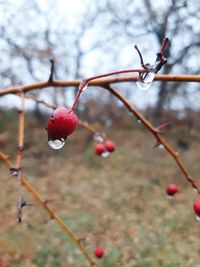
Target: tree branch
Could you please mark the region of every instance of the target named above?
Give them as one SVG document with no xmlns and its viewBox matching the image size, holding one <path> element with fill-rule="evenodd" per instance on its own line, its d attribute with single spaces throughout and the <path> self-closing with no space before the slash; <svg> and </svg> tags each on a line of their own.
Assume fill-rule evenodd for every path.
<svg viewBox="0 0 200 267">
<path fill-rule="evenodd" d="M 50 83 L 47 81 L 34 83 L 15 87 L 4 89 L 0 89 L 0 97 L 9 94 L 17 94 L 23 92 L 29 92 L 33 90 L 37 90 L 49 87 L 57 86 L 60 87 L 64 87 L 79 86 L 81 81 L 79 80 L 73 80 L 69 81 L 63 80 L 54 80 L 54 81 Z M 137 75 L 134 76 L 128 76 L 116 77 L 100 79 L 98 80 L 94 80 L 88 83 L 88 86 L 102 86 L 110 84 L 118 83 L 131 82 L 139 80 Z M 155 75 L 154 81 L 164 81 L 183 82 L 200 82 L 200 75 Z"/>
</svg>

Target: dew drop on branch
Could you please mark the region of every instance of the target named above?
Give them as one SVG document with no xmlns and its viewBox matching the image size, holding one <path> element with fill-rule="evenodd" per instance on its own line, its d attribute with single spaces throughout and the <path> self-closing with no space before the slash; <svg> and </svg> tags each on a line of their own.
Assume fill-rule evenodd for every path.
<svg viewBox="0 0 200 267">
<path fill-rule="evenodd" d="M 199 193 L 198 192 L 197 188 L 193 187 L 192 188 L 195 193 Z"/>
<path fill-rule="evenodd" d="M 163 144 L 159 144 L 158 147 L 160 149 L 164 149 L 164 145 Z"/>
<path fill-rule="evenodd" d="M 60 149 L 64 146 L 65 142 L 65 140 L 63 139 L 58 139 L 54 140 L 50 140 L 49 139 L 48 144 L 51 148 L 57 150 L 55 149 Z"/>
<path fill-rule="evenodd" d="M 136 84 L 139 90 L 140 89 L 141 91 L 145 91 L 149 89 L 153 80 L 154 80 L 155 74 L 154 72 L 148 72 L 150 73 L 145 74 L 147 73 L 142 74 L 142 78 L 137 81 Z"/>
<path fill-rule="evenodd" d="M 87 84 L 85 80 L 83 80 L 80 82 L 79 89 L 81 89 L 82 88 L 82 91 L 81 92 L 84 92 L 88 88 L 88 83 Z M 85 86 L 82 88 L 83 85 Z M 84 84 L 85 84 L 85 85 Z"/>
</svg>

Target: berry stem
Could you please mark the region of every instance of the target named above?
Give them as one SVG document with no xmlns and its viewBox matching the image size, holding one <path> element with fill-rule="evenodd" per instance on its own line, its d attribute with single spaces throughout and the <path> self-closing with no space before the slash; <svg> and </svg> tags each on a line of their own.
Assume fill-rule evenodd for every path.
<svg viewBox="0 0 200 267">
<path fill-rule="evenodd" d="M 115 75 L 119 74 L 128 73 L 136 73 L 134 72 L 141 73 L 145 73 L 150 71 L 147 69 L 129 69 L 127 70 L 122 70 L 108 73 L 100 75 L 95 76 L 85 79 L 79 88 L 79 89 L 74 102 L 71 109 L 74 110 L 75 107 L 82 92 L 85 86 L 91 81 L 102 78 Z"/>
</svg>

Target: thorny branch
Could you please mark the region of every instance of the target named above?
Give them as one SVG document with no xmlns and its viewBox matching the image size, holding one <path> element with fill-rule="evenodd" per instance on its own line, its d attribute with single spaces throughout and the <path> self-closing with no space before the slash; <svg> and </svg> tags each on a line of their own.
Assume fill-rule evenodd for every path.
<svg viewBox="0 0 200 267">
<path fill-rule="evenodd" d="M 21 177 L 20 181 L 22 186 L 24 186 L 33 196 L 36 200 L 38 202 L 43 205 L 43 207 L 48 214 L 49 214 L 50 218 L 51 219 L 55 220 L 60 226 L 71 238 L 75 243 L 90 264 L 90 266 L 100 267 L 101 266 L 94 262 L 86 250 L 84 246 L 81 242 L 81 238 L 80 240 L 64 222 L 59 216 L 59 215 L 55 213 L 51 207 L 49 206 L 48 201 L 46 201 L 26 179 Z M 10 169 L 14 168 L 13 167 L 11 161 L 10 161 L 8 156 L 6 155 L 1 151 L 0 152 L 0 160 L 2 160 L 7 168 Z"/>
<path fill-rule="evenodd" d="M 22 155 L 24 148 L 24 135 L 25 121 L 24 102 L 24 93 L 22 93 L 21 96 L 21 105 L 19 111 L 18 110 L 19 114 L 18 133 L 18 143 L 16 160 L 15 171 L 12 171 L 11 169 L 11 173 L 13 176 L 17 176 L 17 180 L 18 198 L 18 210 L 17 214 L 18 222 L 21 223 L 22 221 L 22 209 L 25 205 L 25 201 L 23 198 L 22 190 L 21 185 L 21 169 Z"/>
<path fill-rule="evenodd" d="M 200 195 L 200 189 L 197 184 L 195 180 L 193 179 L 188 170 L 183 162 L 180 158 L 179 153 L 173 149 L 161 135 L 160 132 L 160 127 L 156 128 L 149 122 L 146 118 L 130 104 L 119 92 L 115 90 L 112 86 L 108 85 L 108 86 L 103 87 L 119 99 L 129 111 L 135 115 L 137 119 L 141 121 L 146 128 L 155 136 L 157 143 L 158 144 L 162 144 L 167 152 L 171 155 L 182 172 L 189 183 L 191 184 L 192 188 L 196 190 L 199 195 Z"/>
</svg>

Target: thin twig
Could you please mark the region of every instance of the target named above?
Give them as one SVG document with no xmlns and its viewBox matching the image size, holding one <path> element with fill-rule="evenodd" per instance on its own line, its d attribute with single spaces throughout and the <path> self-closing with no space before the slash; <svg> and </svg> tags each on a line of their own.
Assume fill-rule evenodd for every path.
<svg viewBox="0 0 200 267">
<path fill-rule="evenodd" d="M 24 149 L 24 132 L 25 122 L 24 105 L 24 93 L 22 93 L 21 96 L 21 106 L 18 112 L 19 112 L 19 117 L 18 140 L 17 156 L 16 159 L 16 168 L 20 169 L 21 168 L 22 154 L 22 153 Z"/>
<path fill-rule="evenodd" d="M 18 145 L 17 150 L 16 163 L 15 168 L 16 172 L 14 173 L 17 177 L 17 181 L 18 199 L 18 210 L 17 214 L 18 222 L 21 223 L 22 221 L 22 208 L 23 208 L 22 204 L 24 200 L 21 186 L 21 169 L 22 155 L 24 148 L 24 132 L 25 122 L 24 103 L 24 93 L 22 93 L 21 96 L 21 105 L 19 111 L 18 110 L 19 114 L 18 133 Z"/>
<path fill-rule="evenodd" d="M 144 62 L 142 54 L 136 44 L 134 47 L 138 53 L 140 59 L 140 63 L 143 68 L 146 69 L 147 69 L 147 67 Z"/>
</svg>

